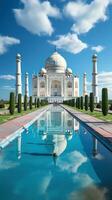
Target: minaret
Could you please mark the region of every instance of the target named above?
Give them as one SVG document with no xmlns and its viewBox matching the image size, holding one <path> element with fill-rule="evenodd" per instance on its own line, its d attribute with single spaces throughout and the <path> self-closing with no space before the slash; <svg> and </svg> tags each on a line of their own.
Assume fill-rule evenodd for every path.
<svg viewBox="0 0 112 200">
<path fill-rule="evenodd" d="M 18 94 L 22 94 L 22 86 L 21 73 L 21 56 L 22 55 L 18 54 L 16 56 L 16 101 L 18 98 Z"/>
<path fill-rule="evenodd" d="M 86 73 L 84 73 L 83 76 L 83 96 L 84 98 L 86 94 L 87 96 L 87 86 Z"/>
<path fill-rule="evenodd" d="M 28 77 L 28 73 L 26 71 L 25 76 L 25 94 L 28 98 L 29 96 L 29 84 Z"/>
<path fill-rule="evenodd" d="M 92 91 L 94 95 L 94 99 L 95 103 L 98 103 L 99 102 L 98 91 L 98 79 L 97 66 L 97 56 L 95 53 L 92 58 L 93 63 L 93 67 L 92 80 Z"/>
<path fill-rule="evenodd" d="M 98 154 L 98 141 L 93 135 L 93 146 L 92 153 L 94 157 Z"/>
</svg>

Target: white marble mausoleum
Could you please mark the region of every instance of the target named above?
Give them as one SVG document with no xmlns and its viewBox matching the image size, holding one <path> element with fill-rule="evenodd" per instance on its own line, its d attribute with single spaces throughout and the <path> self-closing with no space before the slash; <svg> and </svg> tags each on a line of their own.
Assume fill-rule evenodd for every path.
<svg viewBox="0 0 112 200">
<path fill-rule="evenodd" d="M 68 67 L 67 63 L 64 57 L 56 51 L 49 57 L 48 57 L 46 61 L 45 62 L 45 67 L 41 69 L 38 75 L 33 75 L 32 80 L 32 85 L 33 97 L 36 98 L 44 99 L 46 98 L 50 103 L 55 102 L 61 102 L 64 100 L 66 100 L 80 96 L 79 95 L 79 79 L 77 76 L 73 74 L 72 69 Z"/>
</svg>

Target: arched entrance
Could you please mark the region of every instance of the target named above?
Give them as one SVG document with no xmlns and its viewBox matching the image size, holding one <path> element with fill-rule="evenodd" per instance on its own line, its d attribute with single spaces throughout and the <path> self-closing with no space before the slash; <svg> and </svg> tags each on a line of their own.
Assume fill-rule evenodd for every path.
<svg viewBox="0 0 112 200">
<path fill-rule="evenodd" d="M 61 81 L 55 80 L 53 80 L 51 84 L 51 96 L 61 96 Z"/>
</svg>

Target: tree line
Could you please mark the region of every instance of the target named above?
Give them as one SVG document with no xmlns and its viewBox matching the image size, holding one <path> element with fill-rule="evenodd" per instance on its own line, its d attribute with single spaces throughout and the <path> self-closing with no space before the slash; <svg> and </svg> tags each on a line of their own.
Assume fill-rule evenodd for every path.
<svg viewBox="0 0 112 200">
<path fill-rule="evenodd" d="M 65 104 L 70 106 L 75 107 L 82 110 L 85 109 L 86 111 L 91 110 L 89 111 L 94 112 L 95 106 L 94 97 L 93 93 L 90 93 L 89 97 L 88 95 L 85 95 L 85 97 L 81 96 L 82 97 L 78 97 L 75 99 L 67 100 L 63 102 Z M 102 109 L 102 113 L 105 117 L 108 113 L 109 106 L 108 95 L 108 90 L 107 88 L 103 88 L 102 91 L 102 97 L 101 104 L 97 104 L 96 106 L 97 108 L 101 108 Z"/>
<path fill-rule="evenodd" d="M 30 110 L 32 110 L 34 105 L 35 108 L 39 108 L 41 106 L 48 105 L 48 101 L 46 100 L 40 100 L 39 98 L 35 98 L 34 103 L 31 95 L 28 99 L 27 95 L 24 96 L 24 101 L 22 104 L 22 95 L 20 94 L 18 94 L 18 99 L 17 97 L 18 101 L 16 103 L 16 101 L 14 92 L 12 92 L 10 93 L 9 106 L 9 110 L 11 115 L 13 115 L 15 111 L 15 109 L 16 107 L 19 114 L 20 112 L 21 114 L 22 110 L 27 111 L 29 107 Z"/>
</svg>

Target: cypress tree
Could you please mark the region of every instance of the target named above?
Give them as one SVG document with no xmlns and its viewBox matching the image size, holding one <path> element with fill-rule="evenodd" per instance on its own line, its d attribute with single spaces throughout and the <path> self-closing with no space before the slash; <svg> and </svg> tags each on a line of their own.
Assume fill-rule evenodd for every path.
<svg viewBox="0 0 112 200">
<path fill-rule="evenodd" d="M 83 111 L 83 96 L 81 96 L 81 108 Z"/>
<path fill-rule="evenodd" d="M 88 99 L 88 95 L 85 95 L 85 109 L 87 112 L 88 108 L 88 103 L 89 103 Z"/>
<path fill-rule="evenodd" d="M 94 110 L 94 94 L 92 93 L 90 93 L 90 111 L 93 112 Z"/>
<path fill-rule="evenodd" d="M 30 96 L 29 105 L 30 111 L 32 108 L 32 96 Z"/>
<path fill-rule="evenodd" d="M 81 99 L 82 98 L 78 97 L 78 109 L 82 108 L 81 107 Z"/>
<path fill-rule="evenodd" d="M 76 98 L 76 108 L 78 108 L 78 98 Z"/>
<path fill-rule="evenodd" d="M 35 105 L 35 109 L 37 106 L 37 99 L 35 97 L 35 101 L 34 103 Z"/>
<path fill-rule="evenodd" d="M 15 106 L 15 101 L 14 92 L 11 92 L 10 95 L 10 103 L 9 108 L 11 116 L 12 115 L 14 114 Z"/>
<path fill-rule="evenodd" d="M 75 99 L 72 99 L 71 102 L 71 106 L 74 107 L 75 105 Z"/>
<path fill-rule="evenodd" d="M 43 106 L 44 106 L 44 100 L 41 100 L 40 105 Z"/>
<path fill-rule="evenodd" d="M 41 107 L 40 106 L 40 102 L 38 97 L 37 102 L 37 108 Z"/>
<path fill-rule="evenodd" d="M 102 91 L 102 112 L 105 117 L 108 113 L 108 92 L 107 88 L 103 88 Z"/>
<path fill-rule="evenodd" d="M 22 95 L 20 94 L 18 94 L 18 113 L 21 113 L 22 109 Z"/>
<path fill-rule="evenodd" d="M 24 95 L 24 111 L 27 111 L 27 95 Z"/>
</svg>

